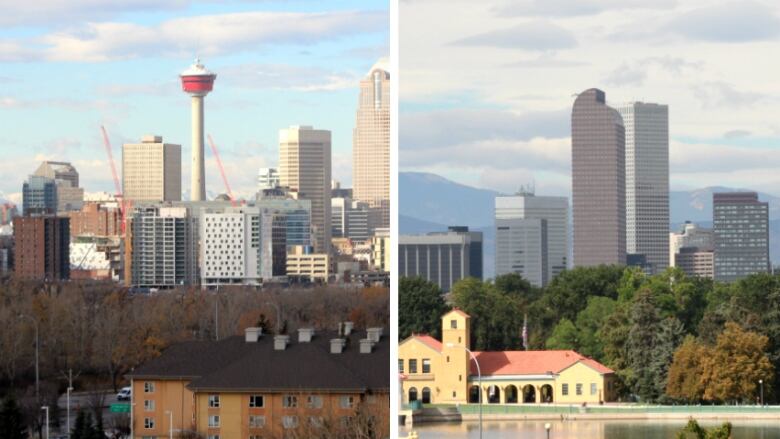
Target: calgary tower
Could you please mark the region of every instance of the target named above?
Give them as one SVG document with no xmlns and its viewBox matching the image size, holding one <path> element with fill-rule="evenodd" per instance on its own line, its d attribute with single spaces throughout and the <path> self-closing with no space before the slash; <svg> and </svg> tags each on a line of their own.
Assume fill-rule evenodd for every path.
<svg viewBox="0 0 780 439">
<path fill-rule="evenodd" d="M 216 74 L 209 71 L 201 64 L 200 59 L 196 58 L 194 64 L 180 74 L 183 91 L 191 95 L 192 127 L 192 155 L 191 178 L 191 201 L 205 201 L 204 137 L 204 98 L 213 88 L 213 84 L 216 78 Z"/>
</svg>

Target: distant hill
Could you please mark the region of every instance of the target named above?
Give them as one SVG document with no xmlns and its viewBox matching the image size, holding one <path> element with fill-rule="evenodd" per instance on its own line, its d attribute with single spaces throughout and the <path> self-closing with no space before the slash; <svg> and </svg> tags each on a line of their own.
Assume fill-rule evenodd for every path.
<svg viewBox="0 0 780 439">
<path fill-rule="evenodd" d="M 417 234 L 444 230 L 451 225 L 469 226 L 473 230 L 482 230 L 485 236 L 485 277 L 493 277 L 494 240 L 493 221 L 494 199 L 501 192 L 467 186 L 430 173 L 402 172 L 399 176 L 399 188 L 400 234 Z M 689 191 L 670 191 L 670 230 L 679 230 L 682 223 L 692 221 L 707 227 L 712 227 L 712 193 L 747 190 L 722 187 L 708 187 Z M 770 254 L 772 261 L 780 261 L 780 198 L 773 195 L 759 192 L 759 199 L 770 203 Z"/>
</svg>

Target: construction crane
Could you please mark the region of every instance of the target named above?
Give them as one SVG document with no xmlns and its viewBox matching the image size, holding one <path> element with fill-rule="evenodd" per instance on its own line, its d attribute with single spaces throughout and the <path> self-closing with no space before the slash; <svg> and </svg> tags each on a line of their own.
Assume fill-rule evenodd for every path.
<svg viewBox="0 0 780 439">
<path fill-rule="evenodd" d="M 238 205 L 233 195 L 226 176 L 218 151 L 214 142 L 210 134 L 207 137 L 213 154 L 215 158 L 225 186 L 226 188 L 228 198 L 229 197 L 232 207 L 237 207 Z"/>
<path fill-rule="evenodd" d="M 101 125 L 101 129 L 104 145 L 108 155 L 109 164 L 111 169 L 115 187 L 115 198 L 117 199 L 120 212 L 120 228 L 121 232 L 120 236 L 124 238 L 126 235 L 126 213 L 130 206 L 130 201 L 125 200 L 116 168 L 111 146 L 109 138 L 105 127 Z"/>
</svg>

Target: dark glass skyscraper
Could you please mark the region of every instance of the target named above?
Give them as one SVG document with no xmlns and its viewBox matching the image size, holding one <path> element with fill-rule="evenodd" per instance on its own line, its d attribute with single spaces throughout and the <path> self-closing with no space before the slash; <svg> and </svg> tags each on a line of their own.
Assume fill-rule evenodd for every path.
<svg viewBox="0 0 780 439">
<path fill-rule="evenodd" d="M 730 193 L 714 193 L 713 198 L 713 209 L 715 252 L 715 279 L 721 281 L 734 281 L 752 274 L 770 271 L 768 217 L 768 203 L 758 201 L 758 195 L 754 192 L 732 192 Z"/>
<path fill-rule="evenodd" d="M 616 110 L 606 105 L 605 93 L 597 89 L 589 89 L 579 94 L 573 105 L 572 116 L 572 193 L 573 215 L 573 261 L 575 266 L 593 266 L 603 264 L 626 264 L 625 141 L 625 132 L 622 118 Z"/>
</svg>

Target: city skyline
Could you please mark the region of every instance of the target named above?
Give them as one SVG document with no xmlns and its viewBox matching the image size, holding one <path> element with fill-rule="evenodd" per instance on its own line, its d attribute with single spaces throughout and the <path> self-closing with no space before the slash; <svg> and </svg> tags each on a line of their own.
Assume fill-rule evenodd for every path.
<svg viewBox="0 0 780 439">
<path fill-rule="evenodd" d="M 1 135 L 4 157 L 0 172 L 5 177 L 0 185 L 0 198 L 21 203 L 21 184 L 43 160 L 68 161 L 80 172 L 85 192 L 115 192 L 100 134 L 100 125 L 106 125 L 116 159 L 121 153 L 121 145 L 151 134 L 182 146 L 182 188 L 190 188 L 190 101 L 181 90 L 179 75 L 198 56 L 220 78 L 208 100 L 205 133 L 214 136 L 234 193 L 241 198 L 254 196 L 258 168 L 277 166 L 278 129 L 299 123 L 319 126 L 333 131 L 333 176 L 347 186 L 351 184 L 352 139 L 360 82 L 372 66 L 387 55 L 389 34 L 387 3 L 349 1 L 327 6 L 273 1 L 254 4 L 247 2 L 180 2 L 165 5 L 128 1 L 100 5 L 78 0 L 65 6 L 53 1 L 18 6 L 14 18 L 0 33 L 0 59 L 5 67 L 2 77 L 6 89 L 0 94 L 0 115 L 16 128 Z M 205 151 L 206 191 L 210 198 L 226 191 L 209 148 Z M 57 71 L 58 81 L 51 81 L 51 71 Z"/>
<path fill-rule="evenodd" d="M 617 3 L 593 1 L 571 6 L 560 2 L 494 0 L 478 4 L 456 2 L 442 12 L 443 1 L 404 2 L 399 21 L 404 85 L 400 92 L 400 171 L 431 172 L 467 185 L 513 193 L 519 186 L 535 182 L 539 195 L 570 196 L 569 124 L 568 117 L 573 94 L 594 86 L 607 92 L 610 107 L 632 101 L 664 103 L 669 107 L 671 190 L 685 190 L 719 186 L 775 192 L 780 180 L 768 164 L 780 159 L 780 132 L 771 116 L 778 94 L 767 69 L 750 68 L 752 59 L 770 59 L 776 39 L 779 7 L 765 2 L 727 3 L 668 1 L 646 5 L 640 2 Z M 446 15 L 435 35 L 427 31 L 426 19 Z"/>
</svg>

